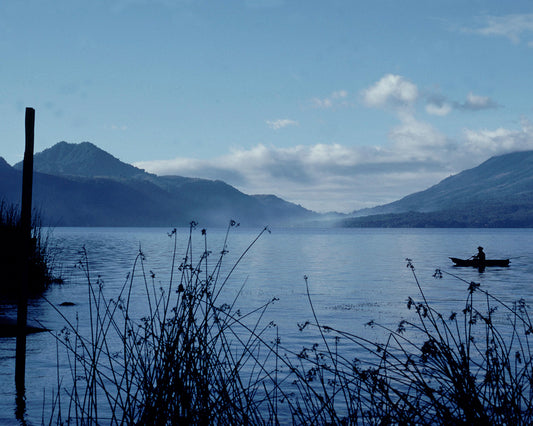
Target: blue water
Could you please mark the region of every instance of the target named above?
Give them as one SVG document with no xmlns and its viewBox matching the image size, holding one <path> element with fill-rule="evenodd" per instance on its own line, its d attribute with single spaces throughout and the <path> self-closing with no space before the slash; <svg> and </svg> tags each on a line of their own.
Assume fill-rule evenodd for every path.
<svg viewBox="0 0 533 426">
<path fill-rule="evenodd" d="M 367 321 L 374 320 L 392 328 L 409 313 L 406 308 L 406 297 L 421 298 L 411 270 L 406 267 L 406 258 L 412 259 L 417 277 L 427 297 L 437 309 L 444 313 L 459 309 L 464 304 L 468 282 L 475 281 L 483 288 L 508 303 L 523 297 L 527 302 L 533 301 L 533 288 L 530 279 L 533 269 L 533 230 L 497 229 L 274 229 L 263 234 L 237 266 L 220 297 L 245 312 L 263 304 L 275 297 L 279 299 L 268 310 L 263 321 L 276 323 L 284 345 L 295 350 L 311 343 L 309 334 L 299 332 L 297 324 L 312 319 L 304 276 L 308 277 L 309 292 L 319 321 L 324 324 L 371 338 L 380 339 L 379 332 L 366 326 Z M 144 266 L 147 275 L 154 274 L 157 287 L 168 288 L 175 239 L 168 237 L 169 229 L 155 228 L 57 228 L 52 231 L 51 242 L 56 251 L 57 269 L 65 280 L 65 284 L 53 286 L 46 294 L 50 304 L 42 300 L 31 301 L 29 308 L 29 322 L 40 322 L 54 332 L 60 331 L 66 323 L 58 311 L 72 322 L 78 321 L 81 331 L 88 323 L 88 301 L 87 278 L 77 265 L 86 251 L 91 281 L 100 283 L 103 293 L 109 298 L 116 297 L 132 268 L 139 251 L 145 255 Z M 49 400 L 57 386 L 57 377 L 67 377 L 65 360 L 50 333 L 28 336 L 27 371 L 27 419 L 30 424 L 40 424 L 43 416 L 43 400 L 46 420 L 50 409 Z M 0 423 L 14 423 L 15 399 L 14 392 L 15 338 L 0 339 Z M 221 276 L 225 276 L 261 230 L 257 229 L 235 228 L 230 230 Z M 511 258 L 511 266 L 507 268 L 488 268 L 483 272 L 470 268 L 454 268 L 448 256 L 467 258 L 475 253 L 478 245 L 483 245 L 488 258 Z M 225 229 L 208 229 L 207 234 L 209 261 L 214 265 L 223 247 Z M 139 280 L 132 292 L 132 312 L 140 318 L 148 310 L 145 288 Z M 200 230 L 193 231 L 193 256 L 199 257 L 204 250 L 204 240 Z M 180 263 L 188 237 L 188 229 L 178 229 L 177 258 Z M 2 315 L 15 315 L 15 306 L 5 304 L 1 309 Z M 443 279 L 432 278 L 436 267 L 445 272 Z M 60 307 L 62 302 L 72 302 L 76 306 Z M 60 354 L 60 369 L 58 373 L 56 353 Z M 450 276 L 446 272 L 463 278 L 467 283 Z"/>
</svg>

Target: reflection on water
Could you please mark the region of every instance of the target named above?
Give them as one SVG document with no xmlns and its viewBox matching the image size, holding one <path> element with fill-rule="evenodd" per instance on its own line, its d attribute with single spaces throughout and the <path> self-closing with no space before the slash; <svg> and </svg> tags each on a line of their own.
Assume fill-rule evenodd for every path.
<svg viewBox="0 0 533 426">
<path fill-rule="evenodd" d="M 236 306 L 246 312 L 276 297 L 280 299 L 268 310 L 265 321 L 276 320 L 283 345 L 296 351 L 313 343 L 316 336 L 308 331 L 301 332 L 296 325 L 312 318 L 303 276 L 308 276 L 310 294 L 319 320 L 324 324 L 373 339 L 381 338 L 379 330 L 364 325 L 373 320 L 394 329 L 401 319 L 413 314 L 406 309 L 407 296 L 419 299 L 416 283 L 404 259 L 412 258 L 426 295 L 436 308 L 446 314 L 464 304 L 469 281 L 479 282 L 484 289 L 507 301 L 523 298 L 530 302 L 533 297 L 529 277 L 532 272 L 533 247 L 530 243 L 533 230 L 350 229 L 316 230 L 288 229 L 273 229 L 271 234 L 263 235 L 234 272 L 223 294 L 221 302 L 233 303 L 238 294 Z M 58 250 L 57 259 L 65 284 L 51 288 L 46 295 L 51 305 L 42 300 L 32 300 L 29 307 L 29 321 L 39 321 L 56 333 L 64 327 L 65 321 L 61 315 L 83 328 L 87 326 L 89 296 L 86 275 L 76 265 L 82 258 L 82 247 L 86 251 L 92 282 L 100 282 L 103 293 L 109 298 L 116 297 L 124 283 L 140 250 L 145 254 L 145 273 L 154 274 L 157 285 L 166 288 L 169 282 L 174 244 L 166 229 L 72 228 L 56 228 L 52 234 Z M 57 358 L 67 373 L 60 373 L 60 378 L 68 377 L 68 364 L 51 335 L 45 333 L 28 336 L 27 371 L 27 417 L 31 423 L 40 423 L 45 394 L 48 402 L 58 385 Z M 12 422 L 15 414 L 14 373 L 15 340 L 11 338 L 0 339 L 0 355 L 1 399 L 0 424 Z M 489 258 L 511 258 L 511 268 L 488 268 L 482 274 L 475 268 L 454 268 L 448 257 L 468 257 L 478 245 L 484 246 Z M 223 277 L 260 230 L 237 228 L 231 233 L 227 247 L 229 251 L 223 270 Z M 225 230 L 208 230 L 208 248 L 214 265 L 222 248 Z M 140 284 L 132 291 L 133 311 L 139 318 L 147 312 L 147 300 L 144 286 Z M 178 230 L 178 259 L 180 263 L 189 230 Z M 204 249 L 202 237 L 198 229 L 194 234 L 193 250 L 199 258 Z M 466 283 L 446 275 L 437 281 L 432 276 L 436 268 L 460 276 Z M 15 305 L 3 305 L 1 310 L 2 315 L 14 315 Z"/>
</svg>

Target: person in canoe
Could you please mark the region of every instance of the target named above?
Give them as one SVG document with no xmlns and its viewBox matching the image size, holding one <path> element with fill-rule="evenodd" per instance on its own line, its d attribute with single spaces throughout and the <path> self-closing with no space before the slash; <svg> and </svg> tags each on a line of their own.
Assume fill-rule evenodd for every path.
<svg viewBox="0 0 533 426">
<path fill-rule="evenodd" d="M 485 254 L 483 250 L 483 247 L 479 246 L 478 249 L 478 253 L 472 257 L 474 258 L 472 259 L 478 260 L 481 262 L 485 262 L 486 258 Z"/>
</svg>

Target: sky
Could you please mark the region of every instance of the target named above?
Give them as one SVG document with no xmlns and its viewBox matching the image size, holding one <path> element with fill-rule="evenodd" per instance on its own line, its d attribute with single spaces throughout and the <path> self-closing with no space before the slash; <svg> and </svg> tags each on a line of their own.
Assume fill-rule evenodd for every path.
<svg viewBox="0 0 533 426">
<path fill-rule="evenodd" d="M 223 180 L 248 194 L 270 193 L 318 212 L 346 212 L 387 203 L 434 185 L 446 177 L 475 166 L 495 155 L 533 148 L 533 5 L 530 1 L 352 0 L 8 0 L 0 2 L 0 154 L 10 165 L 22 160 L 24 152 L 24 108 L 36 109 L 35 153 L 61 142 L 91 142 L 121 160 L 155 173 Z"/>
</svg>

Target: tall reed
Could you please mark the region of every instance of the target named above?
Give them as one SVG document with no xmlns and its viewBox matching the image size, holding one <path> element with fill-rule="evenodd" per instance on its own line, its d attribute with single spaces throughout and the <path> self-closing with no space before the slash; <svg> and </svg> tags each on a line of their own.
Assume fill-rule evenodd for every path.
<svg viewBox="0 0 533 426">
<path fill-rule="evenodd" d="M 4 201 L 0 201 L 0 268 L 2 272 L 0 276 L 0 296 L 7 297 L 17 297 L 21 276 L 23 245 L 23 237 L 20 222 L 20 213 L 17 206 L 8 204 Z M 54 277 L 54 252 L 49 239 L 50 235 L 42 226 L 39 212 L 34 212 L 32 219 L 31 256 L 29 260 L 29 288 L 30 296 L 39 297 L 52 283 L 61 281 L 59 277 Z"/>
<path fill-rule="evenodd" d="M 60 394 L 54 406 L 56 422 L 130 424 L 254 424 L 263 422 L 263 416 L 270 416 L 268 402 L 256 399 L 257 394 L 265 391 L 262 382 L 272 373 L 262 368 L 264 357 L 271 354 L 261 354 L 262 336 L 270 327 L 260 329 L 262 314 L 274 300 L 270 301 L 245 315 L 234 308 L 235 303 L 221 303 L 217 300 L 245 253 L 241 256 L 225 276 L 221 276 L 223 261 L 228 251 L 225 243 L 217 259 L 210 261 L 212 254 L 207 245 L 207 232 L 202 230 L 204 251 L 197 259 L 193 250 L 192 231 L 197 225 L 193 222 L 190 227 L 187 245 L 182 260 L 178 261 L 176 229 L 169 236 L 174 239 L 174 253 L 168 287 L 163 290 L 156 283 L 155 274 L 145 272 L 144 255 L 140 251 L 117 299 L 104 298 L 102 284 L 91 276 L 87 252 L 79 264 L 87 279 L 90 331 L 87 336 L 81 333 L 78 324 L 74 324 L 64 317 L 68 325 L 59 336 L 59 341 L 67 350 L 73 387 L 69 392 L 68 404 L 59 404 L 62 399 Z M 131 316 L 131 294 L 138 277 L 146 292 L 148 312 L 139 322 Z M 227 230 L 226 239 L 230 229 L 238 224 L 231 220 Z M 267 229 L 265 228 L 250 245 L 249 249 Z M 253 373 L 243 378 L 244 369 Z M 255 314 L 258 320 L 248 321 Z"/>
<path fill-rule="evenodd" d="M 301 333 L 307 333 L 309 345 L 297 350 L 285 344 L 276 327 L 265 315 L 274 298 L 244 314 L 236 308 L 239 294 L 229 303 L 222 303 L 222 295 L 238 264 L 267 228 L 263 229 L 229 270 L 222 268 L 227 252 L 227 241 L 230 229 L 238 225 L 231 221 L 220 254 L 213 260 L 204 229 L 200 257 L 193 252 L 193 231 L 197 223 L 191 223 L 184 255 L 178 258 L 176 229 L 168 235 L 174 239 L 174 254 L 168 286 L 164 289 L 158 288 L 154 273 L 145 271 L 144 254 L 140 251 L 118 297 L 106 300 L 100 280 L 92 277 L 86 252 L 79 266 L 84 272 L 88 286 L 90 332 L 82 335 L 77 323 L 68 322 L 58 340 L 67 350 L 72 385 L 66 402 L 60 392 L 54 402 L 53 422 L 83 424 L 341 424 L 419 424 L 423 425 L 476 424 L 532 424 L 533 420 L 531 332 L 533 328 L 525 301 L 509 304 L 489 294 L 477 283 L 464 281 L 461 277 L 437 270 L 434 277 L 458 280 L 465 284 L 466 296 L 464 308 L 446 315 L 438 312 L 426 298 L 411 259 L 406 261 L 418 289 L 418 297 L 407 299 L 407 315 L 394 329 L 371 321 L 368 326 L 382 330 L 387 337 L 381 342 L 321 324 L 309 290 L 308 278 L 304 277 L 311 318 L 298 326 Z M 139 320 L 133 317 L 131 302 L 132 288 L 140 282 L 146 294 L 148 313 Z"/>
<path fill-rule="evenodd" d="M 482 424 L 503 424 L 524 425 L 533 424 L 533 408 L 532 387 L 533 379 L 531 337 L 533 326 L 524 299 L 510 305 L 483 290 L 479 283 L 465 281 L 461 277 L 436 269 L 435 278 L 443 279 L 444 274 L 467 284 L 467 297 L 463 308 L 446 316 L 435 310 L 425 296 L 411 260 L 406 260 L 418 288 L 420 301 L 408 297 L 407 308 L 414 312 L 414 319 L 400 321 L 395 330 L 371 321 L 368 326 L 381 328 L 389 337 L 383 342 L 374 342 L 364 337 L 321 325 L 313 311 L 313 320 L 300 327 L 314 326 L 319 332 L 322 341 L 298 354 L 299 361 L 294 366 L 301 402 L 297 414 L 298 424 L 415 424 L 419 425 Z M 366 354 L 365 361 L 349 356 L 354 352 Z M 342 339 L 345 343 L 342 353 L 338 352 L 336 344 Z M 350 345 L 355 349 L 351 352 L 345 348 Z"/>
</svg>

